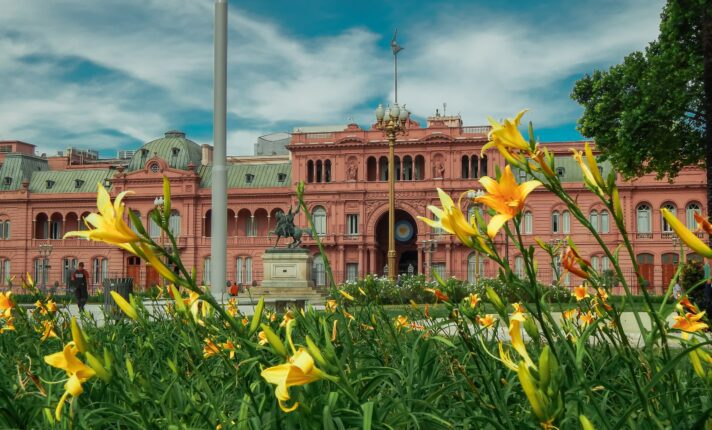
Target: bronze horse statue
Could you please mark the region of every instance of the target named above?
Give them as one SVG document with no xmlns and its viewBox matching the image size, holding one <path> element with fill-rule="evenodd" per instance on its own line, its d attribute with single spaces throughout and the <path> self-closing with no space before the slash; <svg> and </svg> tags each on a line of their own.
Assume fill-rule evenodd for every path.
<svg viewBox="0 0 712 430">
<path fill-rule="evenodd" d="M 283 212 L 277 212 L 276 217 L 276 225 L 274 230 L 268 232 L 268 237 L 273 234 L 278 235 L 273 248 L 277 248 L 279 242 L 282 237 L 290 237 L 293 239 L 292 243 L 288 244 L 286 248 L 297 248 L 302 242 L 301 238 L 305 234 L 312 238 L 313 238 L 313 233 L 311 229 L 307 228 L 300 228 L 295 226 L 294 221 L 294 217 L 299 213 L 299 206 L 296 212 L 293 212 L 291 206 L 286 214 Z"/>
</svg>

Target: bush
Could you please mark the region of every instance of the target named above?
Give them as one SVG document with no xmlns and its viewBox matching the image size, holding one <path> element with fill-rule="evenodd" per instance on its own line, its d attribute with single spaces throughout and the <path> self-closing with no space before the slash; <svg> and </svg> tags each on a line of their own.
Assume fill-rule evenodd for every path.
<svg viewBox="0 0 712 430">
<path fill-rule="evenodd" d="M 687 293 L 694 303 L 704 308 L 704 267 L 702 261 L 688 260 L 683 266 L 680 276 L 680 284 L 683 289 Z"/>
</svg>

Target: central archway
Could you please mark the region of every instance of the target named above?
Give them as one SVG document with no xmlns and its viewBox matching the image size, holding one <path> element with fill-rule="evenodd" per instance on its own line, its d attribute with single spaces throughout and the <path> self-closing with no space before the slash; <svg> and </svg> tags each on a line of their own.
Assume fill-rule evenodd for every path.
<svg viewBox="0 0 712 430">
<path fill-rule="evenodd" d="M 419 273 L 418 260 L 418 237 L 417 224 L 415 220 L 407 211 L 400 209 L 396 209 L 395 214 L 395 243 L 397 270 L 397 274 Z M 376 265 L 379 274 L 385 274 L 387 262 L 388 240 L 388 212 L 386 211 L 377 219 L 375 231 L 375 241 L 377 246 Z"/>
</svg>

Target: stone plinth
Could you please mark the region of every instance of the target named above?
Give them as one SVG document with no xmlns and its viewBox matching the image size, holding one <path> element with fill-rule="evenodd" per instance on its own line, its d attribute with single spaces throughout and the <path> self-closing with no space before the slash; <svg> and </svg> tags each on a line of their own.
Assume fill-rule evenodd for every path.
<svg viewBox="0 0 712 430">
<path fill-rule="evenodd" d="M 272 303 L 277 309 L 282 308 L 289 304 L 293 304 L 302 307 L 306 304 L 324 304 L 325 291 L 316 288 L 312 280 L 312 258 L 309 254 L 309 250 L 300 248 L 291 249 L 281 248 L 267 249 L 263 254 L 263 280 L 260 286 L 251 289 L 250 293 L 254 301 L 264 298 L 266 303 Z M 250 299 L 243 295 L 239 298 L 241 304 Z"/>
</svg>

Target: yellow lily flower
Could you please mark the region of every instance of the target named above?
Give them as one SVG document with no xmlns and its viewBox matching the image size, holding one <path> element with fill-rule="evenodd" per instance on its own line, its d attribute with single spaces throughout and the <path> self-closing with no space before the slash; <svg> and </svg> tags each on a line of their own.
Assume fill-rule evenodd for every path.
<svg viewBox="0 0 712 430">
<path fill-rule="evenodd" d="M 0 329 L 0 334 L 4 333 L 6 331 L 15 331 L 14 321 L 14 317 L 12 317 L 9 309 L 3 314 L 4 324 Z"/>
<path fill-rule="evenodd" d="M 480 183 L 486 190 L 488 194 L 483 196 L 477 197 L 475 200 L 488 206 L 498 212 L 490 221 L 487 228 L 487 233 L 490 238 L 493 238 L 504 224 L 518 214 L 524 206 L 525 200 L 529 193 L 543 184 L 539 181 L 535 180 L 529 181 L 519 184 L 516 181 L 509 165 L 506 165 L 499 182 L 487 176 L 480 179 Z"/>
<path fill-rule="evenodd" d="M 589 325 L 594 322 L 595 316 L 590 312 L 592 311 L 588 311 L 584 314 L 581 314 L 580 317 L 581 320 L 584 325 Z"/>
<path fill-rule="evenodd" d="M 335 312 L 338 305 L 337 304 L 336 300 L 331 299 L 326 301 L 325 308 L 328 312 L 334 313 Z"/>
<path fill-rule="evenodd" d="M 518 128 L 522 117 L 529 109 L 524 109 L 517 114 L 513 119 L 509 118 L 505 119 L 501 124 L 490 117 L 487 118 L 492 128 L 488 136 L 489 142 L 483 146 L 481 153 L 492 147 L 503 148 L 515 150 L 529 150 L 529 145 L 522 135 Z"/>
<path fill-rule="evenodd" d="M 5 292 L 7 293 L 0 292 L 0 311 L 5 311 L 3 310 L 11 309 L 15 307 L 15 302 L 11 299 L 12 291 Z"/>
<path fill-rule="evenodd" d="M 479 295 L 475 293 L 471 293 L 468 297 L 469 297 L 469 304 L 470 308 L 475 308 L 479 302 L 480 300 Z"/>
<path fill-rule="evenodd" d="M 339 293 L 345 298 L 350 301 L 354 301 L 355 300 L 353 296 L 352 296 L 345 291 L 343 290 L 338 290 Z"/>
<path fill-rule="evenodd" d="M 678 329 L 690 333 L 699 331 L 708 328 L 707 324 L 699 321 L 705 313 L 705 310 L 696 314 L 688 313 L 684 316 L 674 316 L 675 322 L 672 327 L 674 329 Z"/>
<path fill-rule="evenodd" d="M 540 421 L 545 422 L 549 420 L 545 411 L 546 405 L 541 403 L 547 399 L 540 395 L 540 391 L 531 374 L 528 367 L 524 362 L 520 362 L 517 370 L 519 379 L 523 390 L 532 408 L 533 413 Z"/>
<path fill-rule="evenodd" d="M 264 331 L 260 331 L 258 334 L 258 341 L 259 345 L 265 345 L 269 342 L 268 341 L 267 337 Z"/>
<path fill-rule="evenodd" d="M 493 326 L 496 321 L 496 319 L 493 314 L 487 314 L 486 316 L 482 317 L 477 316 L 477 322 L 484 328 L 489 328 L 493 327 Z"/>
<path fill-rule="evenodd" d="M 130 318 L 135 321 L 138 320 L 138 315 L 136 311 L 131 304 L 130 304 L 120 295 L 115 291 L 110 291 L 110 293 L 115 302 L 124 313 Z"/>
<path fill-rule="evenodd" d="M 562 315 L 565 320 L 569 320 L 573 318 L 575 315 L 577 311 L 577 309 L 570 309 L 565 311 L 564 312 L 563 310 Z"/>
<path fill-rule="evenodd" d="M 48 338 L 53 337 L 57 338 L 58 336 L 55 331 L 54 328 L 54 324 L 50 321 L 44 321 L 42 322 L 43 326 L 43 333 L 41 339 L 42 343 L 43 342 L 48 339 Z"/>
<path fill-rule="evenodd" d="M 63 351 L 52 354 L 44 357 L 45 362 L 53 367 L 65 370 L 69 378 L 65 385 L 65 392 L 61 398 L 55 412 L 55 416 L 57 420 L 61 420 L 61 413 L 67 396 L 71 394 L 73 397 L 77 397 L 83 392 L 82 383 L 96 375 L 95 371 L 90 367 L 81 362 L 76 356 L 78 350 L 71 342 L 64 347 Z"/>
<path fill-rule="evenodd" d="M 586 286 L 585 285 L 581 285 L 574 288 L 574 295 L 577 301 L 580 301 L 585 299 L 586 298 L 590 297 L 590 295 Z"/>
<path fill-rule="evenodd" d="M 286 403 L 290 398 L 288 387 L 304 385 L 322 379 L 325 375 L 314 365 L 314 360 L 305 348 L 301 348 L 284 364 L 275 366 L 265 369 L 261 372 L 261 376 L 269 383 L 277 385 L 275 392 L 280 408 L 285 412 L 292 412 L 298 407 L 299 403 L 295 402 L 291 407 L 286 406 Z"/>
<path fill-rule="evenodd" d="M 505 366 L 514 371 L 518 371 L 518 367 L 511 358 L 511 357 L 508 351 L 505 352 L 503 346 L 502 342 L 499 342 L 498 346 L 499 348 L 499 353 L 500 359 Z"/>
<path fill-rule="evenodd" d="M 437 188 L 438 193 L 442 208 L 441 209 L 431 205 L 427 208 L 439 219 L 433 220 L 426 217 L 418 216 L 418 218 L 431 227 L 436 228 L 441 228 L 449 233 L 457 236 L 462 243 L 469 247 L 474 246 L 473 237 L 477 238 L 480 245 L 484 251 L 491 254 L 491 250 L 486 245 L 480 236 L 478 230 L 469 221 L 460 209 L 460 205 L 455 205 L 451 197 L 441 189 Z"/>
<path fill-rule="evenodd" d="M 529 367 L 536 367 L 529 355 L 523 342 L 521 334 L 521 323 L 525 321 L 525 316 L 520 312 L 515 312 L 510 318 L 510 323 L 509 332 L 512 345 L 514 348 L 524 360 Z"/>
<path fill-rule="evenodd" d="M 407 316 L 399 315 L 396 319 L 395 324 L 396 328 L 401 329 L 408 326 L 408 320 Z"/>
<path fill-rule="evenodd" d="M 671 213 L 665 208 L 661 208 L 661 213 L 670 226 L 677 235 L 690 249 L 707 258 L 712 258 L 712 249 L 708 246 L 699 238 L 683 225 L 677 217 Z"/>
<path fill-rule="evenodd" d="M 89 230 L 67 232 L 63 238 L 72 237 L 82 237 L 92 240 L 121 245 L 139 241 L 139 237 L 127 224 L 123 218 L 123 213 L 125 205 L 122 201 L 127 194 L 133 194 L 132 190 L 119 193 L 112 206 L 110 195 L 100 182 L 99 182 L 97 196 L 97 208 L 100 213 L 92 213 L 85 217 L 85 222 Z"/>
</svg>

